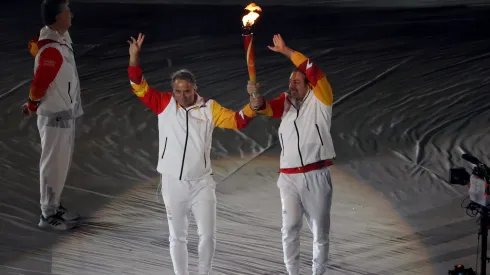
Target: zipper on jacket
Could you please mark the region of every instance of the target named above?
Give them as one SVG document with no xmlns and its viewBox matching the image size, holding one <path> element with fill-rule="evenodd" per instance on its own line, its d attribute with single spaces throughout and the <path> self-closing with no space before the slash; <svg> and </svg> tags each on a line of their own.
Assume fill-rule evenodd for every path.
<svg viewBox="0 0 490 275">
<path fill-rule="evenodd" d="M 207 166 L 207 162 L 206 155 L 204 152 L 204 159 L 205 169 Z"/>
<path fill-rule="evenodd" d="M 71 89 L 71 82 L 68 82 L 68 94 L 70 99 L 70 103 L 73 103 L 73 101 L 70 93 Z"/>
<path fill-rule="evenodd" d="M 284 145 L 282 133 L 280 134 L 280 138 L 282 149 L 282 154 L 284 157 L 284 149 L 285 151 Z"/>
<path fill-rule="evenodd" d="M 163 152 L 161 156 L 161 159 L 163 159 L 166 149 L 167 141 L 168 137 L 166 137 L 165 141 L 164 148 Z"/>
<path fill-rule="evenodd" d="M 297 144 L 299 156 L 300 156 L 301 166 L 304 166 L 304 164 L 300 148 L 300 138 L 299 131 L 297 126 L 296 121 L 299 116 L 299 109 L 297 109 L 297 116 L 295 120 L 294 119 L 294 124 L 297 135 L 298 142 Z"/>
<path fill-rule="evenodd" d="M 304 164 L 300 148 L 300 137 L 298 128 L 296 122 L 299 116 L 300 107 L 296 107 L 289 99 L 287 99 L 291 105 L 292 106 L 297 110 L 297 116 L 295 120 L 294 119 L 294 124 L 297 135 L 298 142 L 297 144 L 298 152 L 300 157 L 301 165 L 304 166 Z M 304 99 L 301 101 L 304 103 L 311 93 L 312 92 L 308 92 L 308 93 Z"/>
<path fill-rule="evenodd" d="M 188 141 L 189 129 L 189 110 L 187 110 L 183 109 L 186 111 L 186 135 L 184 149 L 182 160 L 181 170 L 179 178 L 179 180 L 182 180 L 182 177 L 184 165 L 186 150 Z"/>
<path fill-rule="evenodd" d="M 322 138 L 320 133 L 318 124 L 315 124 L 319 138 L 320 138 L 321 143 L 322 147 L 324 145 L 323 142 Z"/>
</svg>

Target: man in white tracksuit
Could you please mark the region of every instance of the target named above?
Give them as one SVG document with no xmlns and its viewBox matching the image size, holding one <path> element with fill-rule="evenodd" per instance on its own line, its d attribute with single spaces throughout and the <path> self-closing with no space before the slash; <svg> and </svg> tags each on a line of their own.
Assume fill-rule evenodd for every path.
<svg viewBox="0 0 490 275">
<path fill-rule="evenodd" d="M 280 174 L 277 184 L 280 191 L 282 210 L 282 239 L 285 265 L 290 275 L 299 275 L 300 259 L 300 231 L 304 214 L 308 224 L 313 234 L 313 253 L 312 274 L 317 275 L 326 273 L 329 247 L 330 214 L 332 195 L 332 185 L 329 168 L 335 155 L 330 130 L 332 114 L 333 96 L 331 87 L 324 74 L 311 60 L 302 54 L 287 47 L 280 35 L 275 35 L 273 39 L 274 46 L 268 46 L 273 51 L 282 53 L 292 61 L 296 67 L 291 74 L 289 81 L 289 91 L 270 101 L 266 101 L 260 96 L 251 99 L 251 105 L 258 109 L 258 114 L 282 119 L 278 132 L 282 150 L 280 158 Z M 258 85 L 249 83 L 248 90 L 251 95 L 256 92 Z"/>
<path fill-rule="evenodd" d="M 42 4 L 42 13 L 45 26 L 40 31 L 39 35 L 29 42 L 30 53 L 35 56 L 34 77 L 30 88 L 28 102 L 23 105 L 23 112 L 26 117 L 30 117 L 33 113 L 37 113 L 37 124 L 40 135 L 42 151 L 40 162 L 40 201 L 42 213 L 39 224 L 41 228 L 50 228 L 58 230 L 65 230 L 74 227 L 79 216 L 77 213 L 68 212 L 60 203 L 60 198 L 68 173 L 71 164 L 74 147 L 75 131 L 75 119 L 83 114 L 81 105 L 79 80 L 73 52 L 72 43 L 68 30 L 71 25 L 71 14 L 67 0 L 44 0 Z"/>
<path fill-rule="evenodd" d="M 158 115 L 159 147 L 157 171 L 161 174 L 162 188 L 162 194 L 167 214 L 169 229 L 170 252 L 175 274 L 180 275 L 188 275 L 188 254 L 187 250 L 188 220 L 191 211 L 194 216 L 198 227 L 199 243 L 198 249 L 199 259 L 199 274 L 210 274 L 215 247 L 216 221 L 216 203 L 215 188 L 216 184 L 213 179 L 210 161 L 210 154 L 213 129 L 217 127 L 237 130 L 246 126 L 256 114 L 248 104 L 239 112 L 234 111 L 224 108 L 214 100 L 208 100 L 201 97 L 196 91 L 197 87 L 195 78 L 192 73 L 186 70 L 177 71 L 171 77 L 173 92 L 161 92 L 149 86 L 139 65 L 139 55 L 144 36 L 140 33 L 137 39 L 131 38 L 129 51 L 130 57 L 128 72 L 132 89 L 136 96 L 149 108 Z"/>
</svg>

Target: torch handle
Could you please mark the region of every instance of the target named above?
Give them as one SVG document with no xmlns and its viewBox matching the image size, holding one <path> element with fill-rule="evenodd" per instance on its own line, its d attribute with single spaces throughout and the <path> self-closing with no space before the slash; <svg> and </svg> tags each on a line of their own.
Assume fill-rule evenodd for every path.
<svg viewBox="0 0 490 275">
<path fill-rule="evenodd" d="M 244 43 L 244 47 L 246 55 L 246 59 L 249 77 L 249 80 L 254 83 L 256 83 L 256 78 L 255 59 L 254 50 L 253 37 L 253 33 L 243 35 Z"/>
<path fill-rule="evenodd" d="M 244 46 L 245 51 L 248 70 L 249 78 L 250 81 L 255 84 L 256 82 L 256 78 L 255 59 L 254 50 L 253 37 L 253 33 L 249 32 L 249 30 L 247 30 L 248 34 L 243 34 Z M 251 95 L 255 98 L 259 96 L 261 96 L 256 92 Z"/>
</svg>

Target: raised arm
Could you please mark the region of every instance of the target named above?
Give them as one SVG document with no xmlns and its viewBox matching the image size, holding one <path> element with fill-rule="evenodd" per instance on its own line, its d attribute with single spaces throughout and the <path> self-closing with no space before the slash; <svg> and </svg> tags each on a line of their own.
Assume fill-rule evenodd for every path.
<svg viewBox="0 0 490 275">
<path fill-rule="evenodd" d="M 165 110 L 169 103 L 172 97 L 172 92 L 161 92 L 149 86 L 146 80 L 145 80 L 140 66 L 128 66 L 128 73 L 133 93 L 149 108 L 155 113 L 159 114 Z"/>
<path fill-rule="evenodd" d="M 211 99 L 211 111 L 214 124 L 216 127 L 221 128 L 231 129 L 238 130 L 243 128 L 247 126 L 250 122 L 256 115 L 256 111 L 252 110 L 248 103 L 241 111 L 237 112 L 231 110 L 223 107 L 217 102 Z"/>
<path fill-rule="evenodd" d="M 305 74 L 312 87 L 314 93 L 317 98 L 325 105 L 330 106 L 333 104 L 333 94 L 331 86 L 326 77 L 319 67 L 308 58 L 301 53 L 296 51 L 292 51 L 290 59 L 295 65 L 295 66 Z"/>
<path fill-rule="evenodd" d="M 324 105 L 331 106 L 333 103 L 333 95 L 331 86 L 327 79 L 325 75 L 316 64 L 315 64 L 308 58 L 301 53 L 293 50 L 287 47 L 280 34 L 274 36 L 273 41 L 275 46 L 267 46 L 272 50 L 276 52 L 280 52 L 289 58 L 294 64 L 297 68 L 305 74 L 313 89 L 315 95 Z"/>
<path fill-rule="evenodd" d="M 172 97 L 172 92 L 161 92 L 149 86 L 143 75 L 140 65 L 139 60 L 139 53 L 140 53 L 142 44 L 144 40 L 144 36 L 140 33 L 137 40 L 131 36 L 131 41 L 127 41 L 130 45 L 129 50 L 130 58 L 128 70 L 128 73 L 133 93 L 150 109 L 157 114 L 161 114 L 168 105 Z"/>
</svg>

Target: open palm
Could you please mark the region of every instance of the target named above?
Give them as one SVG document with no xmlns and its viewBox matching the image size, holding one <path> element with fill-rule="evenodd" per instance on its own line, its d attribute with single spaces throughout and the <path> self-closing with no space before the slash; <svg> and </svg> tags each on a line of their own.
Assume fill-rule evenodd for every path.
<svg viewBox="0 0 490 275">
<path fill-rule="evenodd" d="M 269 49 L 273 51 L 283 53 L 285 50 L 287 48 L 285 43 L 280 34 L 277 34 L 273 36 L 273 42 L 274 46 L 268 46 Z"/>
<path fill-rule="evenodd" d="M 137 39 L 136 39 L 133 37 L 131 37 L 131 41 L 128 41 L 129 45 L 130 45 L 129 50 L 129 54 L 132 55 L 137 55 L 140 53 L 143 42 L 145 37 L 144 34 L 140 33 L 139 34 Z"/>
</svg>

